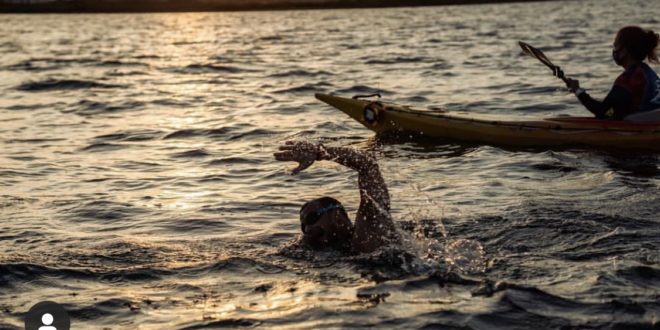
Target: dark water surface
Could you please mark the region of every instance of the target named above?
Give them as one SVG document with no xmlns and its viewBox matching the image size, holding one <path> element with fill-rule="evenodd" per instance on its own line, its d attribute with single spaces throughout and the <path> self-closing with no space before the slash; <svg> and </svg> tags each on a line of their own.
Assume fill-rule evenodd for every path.
<svg viewBox="0 0 660 330">
<path fill-rule="evenodd" d="M 610 48 L 616 29 L 632 23 L 660 30 L 660 5 L 655 1 L 586 1 L 422 8 L 272 12 L 110 15 L 0 15 L 0 329 L 22 329 L 22 315 L 39 300 L 62 302 L 72 316 L 74 329 L 348 328 L 495 329 L 658 329 L 660 320 L 660 175 L 658 156 L 586 150 L 520 150 L 411 141 L 381 142 L 362 126 L 312 98 L 316 91 L 349 95 L 381 90 L 389 100 L 421 107 L 436 106 L 505 118 L 529 118 L 586 113 L 541 64 L 521 54 L 516 42 L 521 39 L 541 48 L 596 96 L 603 96 L 620 70 L 611 61 Z M 297 137 L 374 151 L 393 195 L 393 215 L 419 234 L 425 226 L 431 239 L 412 239 L 405 247 L 411 255 L 423 256 L 430 249 L 436 258 L 412 258 L 391 266 L 383 255 L 351 257 L 287 248 L 298 236 L 298 209 L 305 200 L 326 195 L 336 196 L 354 213 L 359 199 L 355 173 L 330 163 L 320 163 L 297 176 L 286 175 L 293 164 L 276 163 L 271 156 L 279 143 Z"/>
</svg>

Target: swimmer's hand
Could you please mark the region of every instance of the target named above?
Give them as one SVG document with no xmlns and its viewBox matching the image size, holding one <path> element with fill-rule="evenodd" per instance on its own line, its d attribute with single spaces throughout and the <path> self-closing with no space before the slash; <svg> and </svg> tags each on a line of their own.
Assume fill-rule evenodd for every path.
<svg viewBox="0 0 660 330">
<path fill-rule="evenodd" d="M 279 147 L 280 152 L 274 154 L 275 159 L 279 161 L 294 161 L 299 163 L 298 167 L 292 170 L 291 174 L 294 175 L 304 170 L 309 167 L 319 158 L 320 150 L 319 146 L 318 146 L 306 141 L 286 141 L 285 144 Z"/>
</svg>

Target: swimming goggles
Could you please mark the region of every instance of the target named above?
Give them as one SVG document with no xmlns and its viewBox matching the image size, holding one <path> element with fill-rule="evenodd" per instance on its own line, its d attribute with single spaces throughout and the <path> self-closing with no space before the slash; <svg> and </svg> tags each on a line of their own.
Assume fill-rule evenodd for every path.
<svg viewBox="0 0 660 330">
<path fill-rule="evenodd" d="M 301 228 L 304 233 L 305 230 L 305 225 L 312 225 L 316 223 L 322 216 L 333 210 L 338 209 L 344 209 L 342 205 L 336 204 L 331 204 L 327 206 L 320 209 L 315 212 L 311 212 L 305 216 L 302 220 L 301 224 Z"/>
</svg>

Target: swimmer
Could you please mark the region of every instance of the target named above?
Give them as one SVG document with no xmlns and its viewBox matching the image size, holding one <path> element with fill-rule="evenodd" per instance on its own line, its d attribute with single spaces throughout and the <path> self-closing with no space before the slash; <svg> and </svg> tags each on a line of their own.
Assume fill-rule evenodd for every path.
<svg viewBox="0 0 660 330">
<path fill-rule="evenodd" d="M 631 114 L 660 109 L 660 79 L 650 66 L 642 61 L 647 58 L 650 63 L 659 63 L 656 51 L 659 40 L 659 35 L 651 30 L 645 30 L 636 26 L 628 26 L 619 30 L 614 41 L 612 54 L 614 62 L 626 70 L 616 79 L 610 92 L 602 102 L 592 99 L 580 85 L 578 80 L 567 78 L 566 83 L 569 90 L 575 94 L 583 105 L 598 118 L 621 120 Z"/>
<path fill-rule="evenodd" d="M 394 224 L 389 214 L 390 206 L 390 196 L 376 160 L 367 154 L 351 148 L 339 147 L 326 147 L 321 144 L 316 145 L 305 141 L 288 141 L 283 145 L 279 147 L 280 152 L 274 154 L 276 161 L 294 161 L 300 164 L 292 171 L 294 175 L 308 168 L 316 161 L 326 160 L 335 162 L 358 171 L 358 182 L 361 200 L 354 225 L 351 221 L 346 211 L 341 203 L 332 197 L 323 197 L 306 202 L 300 209 L 300 218 L 303 242 L 315 249 L 332 248 L 342 250 L 349 250 L 356 253 L 369 253 L 392 243 L 398 242 L 399 238 Z"/>
</svg>

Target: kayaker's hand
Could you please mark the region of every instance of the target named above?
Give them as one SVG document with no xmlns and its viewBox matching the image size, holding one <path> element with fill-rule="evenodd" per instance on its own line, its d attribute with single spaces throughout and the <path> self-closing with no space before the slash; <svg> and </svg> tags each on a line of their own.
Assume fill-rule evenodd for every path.
<svg viewBox="0 0 660 330">
<path fill-rule="evenodd" d="M 570 78 L 566 78 L 566 85 L 570 92 L 574 93 L 576 90 L 580 88 L 580 85 L 578 80 L 575 80 Z"/>
<path fill-rule="evenodd" d="M 319 148 L 318 146 L 306 141 L 287 141 L 285 144 L 279 147 L 280 152 L 274 154 L 275 159 L 279 161 L 294 161 L 299 163 L 299 166 L 292 170 L 292 174 L 294 175 L 311 166 L 318 157 L 319 153 Z"/>
</svg>

